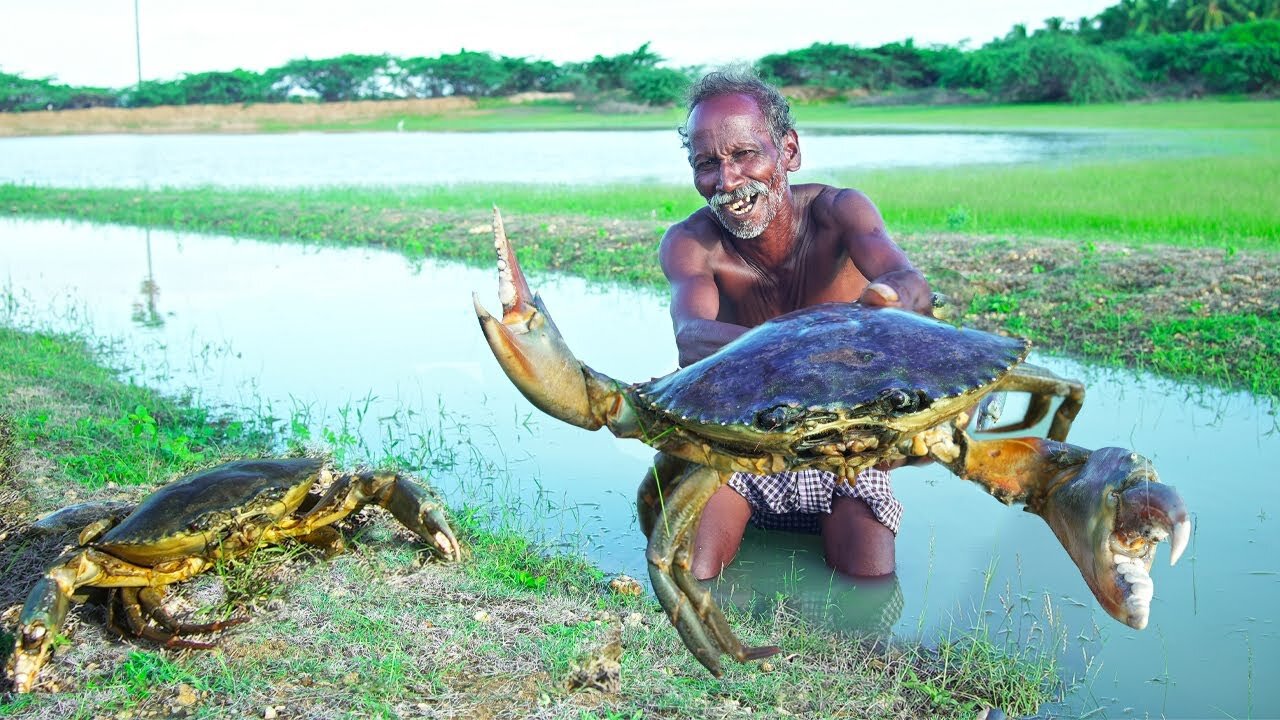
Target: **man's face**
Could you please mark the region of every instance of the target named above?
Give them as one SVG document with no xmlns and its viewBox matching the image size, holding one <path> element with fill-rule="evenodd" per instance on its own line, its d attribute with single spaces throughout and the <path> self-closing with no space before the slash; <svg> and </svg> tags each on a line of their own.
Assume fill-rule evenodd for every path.
<svg viewBox="0 0 1280 720">
<path fill-rule="evenodd" d="M 770 136 L 767 122 L 753 98 L 743 95 L 725 95 L 709 98 L 699 103 L 691 113 L 687 127 L 695 188 L 702 195 L 721 224 L 735 236 L 745 239 L 757 237 L 767 229 L 789 198 L 787 172 L 798 168 L 798 150 L 792 132 L 784 139 L 782 148 L 776 147 Z"/>
</svg>

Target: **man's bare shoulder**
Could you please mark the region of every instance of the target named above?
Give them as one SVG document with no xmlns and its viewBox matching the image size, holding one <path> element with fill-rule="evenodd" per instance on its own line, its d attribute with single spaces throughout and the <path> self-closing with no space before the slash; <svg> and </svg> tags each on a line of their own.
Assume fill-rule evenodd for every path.
<svg viewBox="0 0 1280 720">
<path fill-rule="evenodd" d="M 719 223 L 708 209 L 702 208 L 684 220 L 674 224 L 667 230 L 662 239 L 659 252 L 664 269 L 677 262 L 683 264 L 695 258 L 705 258 L 721 250 L 722 235 Z"/>
<path fill-rule="evenodd" d="M 867 212 L 876 212 L 874 205 L 866 195 L 857 189 L 836 187 L 828 185 L 815 183 L 796 186 L 797 191 L 803 190 L 806 197 L 809 217 L 822 226 L 844 226 L 863 217 Z"/>
</svg>

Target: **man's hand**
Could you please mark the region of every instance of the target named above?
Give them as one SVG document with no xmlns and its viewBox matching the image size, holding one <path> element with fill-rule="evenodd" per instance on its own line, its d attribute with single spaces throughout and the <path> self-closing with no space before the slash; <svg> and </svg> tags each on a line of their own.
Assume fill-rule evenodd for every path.
<svg viewBox="0 0 1280 720">
<path fill-rule="evenodd" d="M 867 286 L 858 301 L 865 305 L 876 307 L 900 307 L 901 305 L 898 293 L 893 287 L 885 283 L 875 282 Z"/>
<path fill-rule="evenodd" d="M 893 271 L 872 279 L 857 301 L 871 307 L 894 307 L 904 309 L 928 316 L 932 314 L 932 301 L 927 282 L 917 271 L 912 269 Z"/>
</svg>

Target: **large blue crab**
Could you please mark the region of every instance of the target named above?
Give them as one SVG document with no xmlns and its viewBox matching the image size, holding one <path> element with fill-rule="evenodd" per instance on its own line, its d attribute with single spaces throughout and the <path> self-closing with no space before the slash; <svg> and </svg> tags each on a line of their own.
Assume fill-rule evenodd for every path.
<svg viewBox="0 0 1280 720">
<path fill-rule="evenodd" d="M 17 692 L 28 692 L 49 656 L 72 599 L 79 599 L 83 587 L 112 588 L 109 610 L 110 623 L 119 633 L 136 635 L 177 647 L 212 647 L 207 643 L 186 639 L 186 635 L 214 632 L 241 620 L 194 625 L 177 621 L 161 608 L 163 587 L 203 573 L 221 560 L 246 554 L 258 547 L 291 537 L 332 548 L 342 541 L 330 525 L 366 505 L 378 504 L 431 545 L 432 550 L 447 560 L 459 560 L 461 549 L 448 523 L 444 507 L 431 490 L 393 471 L 338 474 L 316 458 L 274 459 L 232 461 L 167 483 L 135 506 L 127 503 L 96 503 L 69 507 L 37 523 L 37 527 L 59 532 L 82 527 L 77 544 L 57 558 L 35 584 L 21 612 L 16 633 L 16 645 L 5 669 Z M 329 486 L 322 496 L 310 492 L 316 485 Z"/>
<path fill-rule="evenodd" d="M 496 359 L 511 380 L 534 405 L 555 417 L 586 429 L 606 427 L 618 437 L 638 438 L 662 453 L 638 492 L 641 526 L 649 540 L 647 558 L 654 591 L 686 645 L 707 669 L 720 676 L 722 652 L 742 661 L 769 656 L 777 647 L 743 647 L 710 595 L 690 571 L 693 537 L 707 498 L 735 471 L 763 474 L 804 467 L 822 468 L 852 483 L 860 470 L 889 461 L 923 457 L 936 461 L 1007 503 L 1021 502 L 1053 529 L 1102 607 L 1118 621 L 1139 629 L 1147 625 L 1154 588 L 1149 573 L 1158 541 L 1171 538 L 1171 562 L 1176 562 L 1188 542 L 1191 522 L 1178 494 L 1160 482 L 1148 459 L 1120 447 L 1092 451 L 1063 442 L 1083 399 L 1083 386 L 1023 362 L 1029 342 L 962 328 L 907 312 L 836 302 L 798 310 L 757 326 L 710 357 L 659 379 L 625 385 L 584 365 L 569 350 L 539 297 L 530 292 L 495 208 L 494 228 L 502 317 L 496 320 L 475 300 L 476 313 Z M 1046 438 L 973 439 L 966 431 L 971 410 L 994 391 L 1024 391 L 1032 397 L 1024 417 L 992 431 L 1029 429 L 1047 414 L 1055 397 L 1062 397 Z"/>
</svg>

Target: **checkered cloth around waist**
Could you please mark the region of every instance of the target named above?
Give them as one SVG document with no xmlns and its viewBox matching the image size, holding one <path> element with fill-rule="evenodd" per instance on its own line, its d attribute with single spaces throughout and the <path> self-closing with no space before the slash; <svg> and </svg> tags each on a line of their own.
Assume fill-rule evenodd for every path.
<svg viewBox="0 0 1280 720">
<path fill-rule="evenodd" d="M 820 531 L 819 514 L 830 514 L 832 497 L 849 497 L 863 500 L 882 524 L 897 534 L 904 508 L 893 494 L 888 471 L 870 468 L 860 472 L 853 484 L 841 482 L 833 473 L 821 470 L 808 469 L 761 476 L 738 472 L 733 473 L 727 484 L 746 499 L 752 508 L 751 524 L 764 529 L 816 534 Z"/>
</svg>

